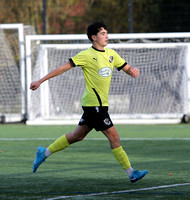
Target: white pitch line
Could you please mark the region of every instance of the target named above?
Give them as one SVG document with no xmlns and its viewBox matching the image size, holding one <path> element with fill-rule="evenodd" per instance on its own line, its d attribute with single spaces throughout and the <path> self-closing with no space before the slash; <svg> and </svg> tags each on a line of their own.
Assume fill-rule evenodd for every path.
<svg viewBox="0 0 190 200">
<path fill-rule="evenodd" d="M 120 191 L 106 192 L 94 193 L 82 195 L 78 195 L 66 196 L 62 196 L 53 198 L 45 199 L 47 200 L 51 200 L 66 199 L 74 197 L 80 197 L 93 196 L 97 196 L 106 195 L 115 194 L 128 193 L 133 192 L 144 191 L 153 190 L 167 188 L 182 186 L 190 185 L 190 183 L 184 183 L 180 184 L 166 185 L 154 187 L 144 188 L 138 189 L 126 190 Z"/>
<path fill-rule="evenodd" d="M 133 141 L 138 140 L 136 141 L 147 140 L 154 140 L 152 141 L 156 140 L 154 141 L 161 140 L 165 141 L 176 140 L 190 140 L 190 138 L 120 138 L 120 140 L 125 141 L 132 140 Z M 98 140 L 96 141 L 101 140 L 107 140 L 107 138 L 88 138 L 84 140 Z"/>
<path fill-rule="evenodd" d="M 141 141 L 145 140 L 156 141 L 176 141 L 174 140 L 179 141 L 189 141 L 190 139 L 190 138 L 120 138 L 121 141 Z M 42 141 L 40 140 L 45 141 L 55 140 L 58 138 L 0 138 L 0 141 Z M 83 140 L 90 141 L 104 141 L 108 139 L 106 138 L 87 138 Z"/>
<path fill-rule="evenodd" d="M 0 141 L 35 141 L 48 140 L 46 141 L 52 140 L 56 140 L 56 138 L 0 138 Z"/>
</svg>

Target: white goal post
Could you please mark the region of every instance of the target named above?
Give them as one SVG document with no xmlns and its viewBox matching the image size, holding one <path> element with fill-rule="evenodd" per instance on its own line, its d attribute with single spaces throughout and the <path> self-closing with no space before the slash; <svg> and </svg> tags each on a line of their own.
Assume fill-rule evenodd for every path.
<svg viewBox="0 0 190 200">
<path fill-rule="evenodd" d="M 39 47 L 42 44 L 50 44 L 54 43 L 59 44 L 70 44 L 83 43 L 81 44 L 87 43 L 91 44 L 91 43 L 88 39 L 86 34 L 58 34 L 60 35 L 54 34 L 55 35 L 48 34 L 50 35 L 26 35 L 25 39 L 26 53 L 26 63 L 27 73 L 31 74 L 31 72 L 27 70 L 31 70 L 34 67 L 36 59 L 36 54 L 38 53 Z M 182 32 L 180 33 L 134 33 L 130 34 L 126 33 L 115 33 L 109 34 L 109 42 L 112 43 L 136 43 L 134 42 L 143 43 L 153 43 L 180 42 L 186 42 L 186 43 L 190 42 L 190 32 Z"/>
<path fill-rule="evenodd" d="M 122 44 L 109 44 L 107 48 L 112 48 L 118 52 L 130 65 L 137 66 L 140 70 L 141 74 L 139 78 L 135 79 L 128 77 L 125 73 L 114 70 L 110 90 L 109 102 L 110 106 L 109 111 L 114 123 L 179 123 L 184 114 L 190 114 L 190 100 L 190 43 L 147 43 L 127 44 Z M 85 88 L 83 75 L 79 66 L 67 72 L 60 76 L 45 82 L 40 88 L 34 92 L 27 90 L 27 97 L 28 119 L 27 124 L 75 124 L 79 121 L 82 111 L 80 104 L 81 98 Z M 43 44 L 40 48 L 35 66 L 27 65 L 27 84 L 29 88 L 31 81 L 38 79 L 67 61 L 78 52 L 91 46 L 90 44 Z"/>
<path fill-rule="evenodd" d="M 1 85 L 0 83 L 1 91 L 0 114 L 1 117 L 3 117 L 2 122 L 17 122 L 22 121 L 26 113 L 26 101 L 25 96 L 26 92 L 25 87 L 25 55 L 24 32 L 24 28 L 23 24 L 0 24 L 0 29 L 1 33 L 0 36 L 1 44 L 0 51 L 1 59 L 1 63 L 0 67 L 2 76 L 4 73 L 4 80 L 1 76 Z M 13 42 L 13 37 L 9 39 L 12 46 L 14 45 L 13 50 L 14 51 L 18 49 L 19 53 L 18 62 L 18 66 L 17 64 L 14 56 L 11 50 L 11 48 L 5 33 L 3 32 L 9 32 L 13 33 L 13 30 L 16 38 Z"/>
<path fill-rule="evenodd" d="M 27 110 L 26 109 L 26 81 L 25 52 L 25 35 L 31 35 L 36 34 L 34 27 L 29 25 L 24 25 L 21 23 L 11 24 L 0 24 L 0 83 L 0 123 L 8 123 L 21 122 L 25 122 Z"/>
</svg>

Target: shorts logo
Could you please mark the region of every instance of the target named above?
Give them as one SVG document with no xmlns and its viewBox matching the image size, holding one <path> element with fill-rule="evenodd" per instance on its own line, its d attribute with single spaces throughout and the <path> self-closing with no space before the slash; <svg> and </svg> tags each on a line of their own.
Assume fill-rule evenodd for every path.
<svg viewBox="0 0 190 200">
<path fill-rule="evenodd" d="M 109 118 L 105 118 L 107 119 L 104 119 L 104 123 L 107 125 L 110 125 L 111 124 L 111 120 L 110 122 Z"/>
<path fill-rule="evenodd" d="M 99 75 L 103 77 L 107 77 L 111 76 L 112 72 L 112 69 L 108 67 L 105 67 L 101 68 L 98 72 Z"/>
<path fill-rule="evenodd" d="M 82 117 L 79 122 L 82 123 L 85 121 Z"/>
</svg>

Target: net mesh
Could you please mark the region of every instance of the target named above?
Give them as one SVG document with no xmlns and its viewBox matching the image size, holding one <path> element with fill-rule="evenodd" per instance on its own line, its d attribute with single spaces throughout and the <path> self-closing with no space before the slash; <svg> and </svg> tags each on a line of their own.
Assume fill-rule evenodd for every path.
<svg viewBox="0 0 190 200">
<path fill-rule="evenodd" d="M 21 92 L 20 82 L 19 71 L 18 66 L 13 56 L 8 43 L 5 35 L 3 31 L 0 29 L 0 80 L 0 112 L 1 114 L 14 113 L 20 113 L 21 107 L 21 99 L 20 90 Z"/>
<path fill-rule="evenodd" d="M 11 115 L 14 118 L 9 121 L 14 122 L 15 119 L 14 114 L 18 114 L 20 117 L 22 110 L 22 105 L 21 99 L 23 94 L 21 86 L 20 67 L 19 62 L 20 64 L 20 50 L 19 52 L 20 47 L 19 34 L 18 29 L 13 26 L 12 28 L 10 24 L 10 28 L 3 29 L 0 29 L 0 84 L 0 115 L 9 116 L 8 118 L 12 118 Z M 31 26 L 24 26 L 24 35 L 33 34 L 35 34 L 35 29 Z M 16 122 L 18 119 L 17 117 Z"/>
<path fill-rule="evenodd" d="M 134 115 L 144 114 L 154 116 L 161 114 L 178 114 L 184 112 L 186 99 L 184 95 L 185 91 L 184 81 L 185 63 L 185 57 L 186 47 L 182 46 L 158 48 L 155 43 L 155 47 L 137 48 L 132 47 L 120 48 L 112 48 L 132 66 L 138 67 L 140 71 L 140 76 L 135 79 L 125 74 L 122 70 L 118 71 L 114 69 L 110 88 L 109 99 L 109 113 L 113 116 L 119 117 L 125 115 Z M 47 90 L 44 89 L 46 82 L 42 88 L 31 93 L 31 101 L 29 109 L 29 118 L 32 119 L 40 118 L 51 119 L 73 119 L 76 114 L 77 118 L 82 113 L 81 104 L 81 100 L 85 87 L 83 74 L 81 67 L 76 67 L 55 78 L 49 80 L 47 84 Z M 49 72 L 67 62 L 69 58 L 77 54 L 77 53 L 83 49 L 76 49 L 74 44 L 72 49 L 62 49 L 54 47 L 50 48 L 46 48 L 48 56 L 44 57 L 44 48 L 41 49 L 35 66 L 33 69 L 32 80 L 38 80 L 42 75 L 42 71 L 46 66 L 42 66 L 43 61 L 47 59 L 48 63 L 48 72 Z M 44 99 L 43 95 L 47 95 Z"/>
</svg>

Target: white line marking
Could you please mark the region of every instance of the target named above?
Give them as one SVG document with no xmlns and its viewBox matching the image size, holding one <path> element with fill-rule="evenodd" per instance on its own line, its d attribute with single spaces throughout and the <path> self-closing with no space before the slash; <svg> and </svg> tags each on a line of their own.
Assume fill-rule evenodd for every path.
<svg viewBox="0 0 190 200">
<path fill-rule="evenodd" d="M 126 190 L 120 191 L 106 192 L 94 193 L 82 195 L 78 195 L 66 196 L 62 196 L 53 198 L 45 199 L 47 200 L 51 200 L 66 199 L 74 197 L 79 197 L 94 196 L 108 195 L 112 194 L 116 194 L 127 193 L 134 192 L 143 191 L 152 190 L 166 188 L 174 187 L 183 186 L 190 185 L 190 183 L 184 183 L 180 184 L 166 185 L 154 187 L 144 188 L 138 189 Z"/>
<path fill-rule="evenodd" d="M 121 141 L 141 141 L 145 140 L 156 141 L 176 141 L 174 140 L 179 141 L 190 141 L 190 138 L 120 138 Z M 45 141 L 55 140 L 58 138 L 0 138 L 0 141 L 42 141 L 40 140 Z M 83 140 L 90 141 L 104 141 L 108 139 L 106 138 L 87 138 Z"/>
<path fill-rule="evenodd" d="M 56 140 L 56 138 L 0 138 L 0 141 L 35 141 L 48 140 L 46 141 L 52 140 Z"/>
<path fill-rule="evenodd" d="M 190 138 L 120 138 L 120 140 L 125 141 L 131 140 L 134 141 L 135 140 L 140 141 L 143 140 L 141 141 L 146 140 L 164 140 L 168 141 L 173 140 L 190 140 Z M 101 140 L 107 140 L 107 138 L 88 138 L 84 140 L 98 140 L 96 141 Z"/>
</svg>

